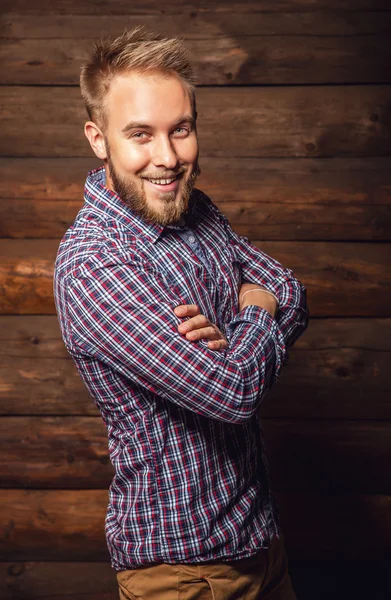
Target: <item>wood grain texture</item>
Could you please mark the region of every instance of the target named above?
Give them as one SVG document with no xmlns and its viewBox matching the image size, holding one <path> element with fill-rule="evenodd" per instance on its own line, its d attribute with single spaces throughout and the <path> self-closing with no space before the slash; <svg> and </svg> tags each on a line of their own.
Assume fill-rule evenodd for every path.
<svg viewBox="0 0 391 600">
<path fill-rule="evenodd" d="M 274 12 L 319 11 L 345 11 L 354 12 L 366 10 L 371 11 L 381 10 L 390 11 L 389 0 L 281 0 L 277 3 L 272 0 L 263 0 L 261 5 L 258 1 L 250 0 L 216 0 L 213 4 L 207 3 L 202 0 L 191 0 L 185 3 L 181 0 L 170 0 L 162 6 L 150 0 L 133 0 L 131 4 L 125 0 L 118 0 L 108 3 L 101 0 L 81 0 L 76 3 L 72 0 L 58 0 L 54 6 L 50 0 L 35 0 L 33 4 L 27 0 L 3 0 L 2 5 L 3 13 L 18 12 L 38 15 L 52 13 L 58 15 L 75 14 L 99 15 L 103 12 L 117 15 L 140 14 L 163 15 L 170 14 L 182 14 L 191 16 L 197 11 L 208 14 L 213 13 L 221 14 L 241 11 L 250 14 Z"/>
<path fill-rule="evenodd" d="M 200 88 L 197 93 L 197 105 L 199 113 L 199 136 L 201 156 L 231 157 L 270 157 L 383 156 L 391 154 L 391 85 L 365 86 L 342 86 L 222 88 Z M 0 141 L 0 156 L 39 157 L 87 157 L 93 154 L 83 134 L 83 124 L 86 119 L 79 90 L 75 88 L 2 86 L 0 90 L 0 109 L 3 113 L 3 134 Z"/>
<path fill-rule="evenodd" d="M 272 487 L 275 491 L 345 492 L 391 494 L 391 485 L 388 468 L 391 458 L 391 422 L 364 422 L 317 420 L 302 420 L 265 419 L 263 425 L 271 477 Z M 3 449 L 4 462 L 0 465 L 0 484 L 2 488 L 65 489 L 105 489 L 109 487 L 113 474 L 107 451 L 107 432 L 100 417 L 1 417 L 0 422 L 0 444 Z"/>
<path fill-rule="evenodd" d="M 388 274 L 391 246 L 387 244 L 352 243 L 302 242 L 258 242 L 253 243 L 265 252 L 293 270 L 308 289 L 309 306 L 312 316 L 389 316 L 389 309 L 385 304 L 385 298 L 389 293 L 391 275 Z"/>
<path fill-rule="evenodd" d="M 200 156 L 201 175 L 196 185 L 220 205 L 225 204 L 257 201 L 268 204 L 345 205 L 391 205 L 391 157 L 346 158 L 342 157 L 320 159 L 312 158 L 277 159 L 261 158 L 217 158 Z M 0 196 L 1 200 L 31 200 L 35 202 L 70 201 L 81 204 L 87 171 L 101 166 L 102 162 L 95 158 L 0 158 Z"/>
<path fill-rule="evenodd" d="M 0 490 L 0 560 L 7 561 L 55 560 L 76 561 L 106 560 L 108 556 L 103 527 L 108 497 L 107 492 L 102 490 Z M 287 549 L 292 560 L 344 560 L 348 556 L 350 560 L 359 560 L 366 551 L 373 561 L 382 560 L 390 551 L 391 497 L 383 495 L 362 495 L 350 494 L 342 495 L 294 492 L 283 492 L 276 494 L 281 511 L 282 523 L 285 533 Z"/>
<path fill-rule="evenodd" d="M 391 319 L 311 319 L 308 329 L 290 353 L 290 359 L 262 406 L 262 416 L 267 417 L 317 419 L 391 419 L 390 386 L 388 367 L 390 359 Z M 63 344 L 56 316 L 0 316 L 0 415 L 95 415 L 99 414 Z"/>
<path fill-rule="evenodd" d="M 383 83 L 391 81 L 389 63 L 391 56 L 391 13 L 370 12 L 342 13 L 254 13 L 250 16 L 242 11 L 224 14 L 196 12 L 190 14 L 160 15 L 139 14 L 127 16 L 103 15 L 43 15 L 37 16 L 6 14 L 0 20 L 0 77 L 3 84 L 78 85 L 81 65 L 92 51 L 93 41 L 100 39 L 103 31 L 105 36 L 117 36 L 127 27 L 143 25 L 169 36 L 181 35 L 189 48 L 199 85 L 334 83 Z"/>
<path fill-rule="evenodd" d="M 262 242 L 254 241 L 254 244 L 292 270 L 308 289 L 309 304 L 312 316 L 390 316 L 389 291 L 391 276 L 388 269 L 391 246 L 387 244 L 314 242 Z M 52 281 L 55 257 L 59 242 L 55 240 L 30 240 L 0 240 L 0 314 L 54 314 L 54 307 Z"/>
<path fill-rule="evenodd" d="M 224 214 L 228 217 L 235 232 L 252 239 L 292 241 L 389 241 L 391 237 L 391 206 L 379 205 L 362 206 L 364 205 L 328 204 L 321 205 L 265 203 L 257 201 L 230 203 L 226 202 L 216 203 Z M 0 237 L 23 239 L 30 238 L 61 239 L 65 232 L 72 224 L 82 205 L 81 201 L 48 200 L 44 201 L 33 200 L 3 199 L 0 205 Z"/>
<path fill-rule="evenodd" d="M 10 562 L 0 563 L 0 597 L 4 600 L 38 600 L 48 596 L 57 600 L 117 600 L 118 592 L 115 574 L 108 561 L 104 562 Z M 376 600 L 389 600 L 391 581 L 387 561 L 346 561 L 342 565 L 335 561 L 301 562 L 289 560 L 289 570 L 295 591 L 300 600 L 314 600 L 314 589 L 316 589 L 316 600 L 345 600 L 352 597 L 356 600 L 366 600 L 374 597 L 374 586 L 372 582 L 377 581 Z"/>
<path fill-rule="evenodd" d="M 108 560 L 104 562 L 26 562 L 0 563 L 0 596 L 2 600 L 41 600 L 47 598 L 58 600 L 118 600 L 118 587 L 116 581 L 115 572 L 111 567 Z"/>
<path fill-rule="evenodd" d="M 196 185 L 209 195 L 229 219 L 235 231 L 252 239 L 275 240 L 344 240 L 356 241 L 389 240 L 391 235 L 391 157 L 362 159 L 345 158 L 325 159 L 225 159 L 212 158 L 201 162 L 202 173 Z M 88 171 L 100 165 L 99 161 L 92 159 L 4 159 L 0 160 L 0 237 L 23 238 L 60 238 L 71 224 L 82 205 L 84 181 Z"/>
</svg>

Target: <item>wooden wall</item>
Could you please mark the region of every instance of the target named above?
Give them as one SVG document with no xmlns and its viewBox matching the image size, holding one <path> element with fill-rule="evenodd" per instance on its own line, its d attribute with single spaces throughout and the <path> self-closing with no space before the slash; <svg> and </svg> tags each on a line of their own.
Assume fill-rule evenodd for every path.
<svg viewBox="0 0 391 600">
<path fill-rule="evenodd" d="M 202 177 L 199 184 L 230 218 L 236 230 L 293 269 L 307 287 L 312 320 L 263 409 L 272 480 L 280 505 L 293 577 L 300 600 L 367 598 L 381 600 L 391 597 L 389 570 L 391 532 L 390 423 L 390 349 L 391 325 L 389 260 L 391 181 L 391 2 L 386 0 L 292 0 L 185 2 L 66 0 L 3 0 L 0 30 L 0 108 L 3 122 L 0 138 L 0 397 L 0 440 L 3 458 L 0 468 L 0 597 L 4 599 L 111 600 L 117 597 L 102 530 L 111 473 L 104 426 L 63 347 L 55 315 L 52 293 L 53 263 L 59 241 L 81 205 L 85 173 L 97 163 L 82 132 L 85 115 L 78 88 L 79 65 L 100 34 L 119 34 L 126 25 L 146 24 L 165 33 L 185 36 L 192 50 L 199 79 L 198 98 Z"/>
</svg>

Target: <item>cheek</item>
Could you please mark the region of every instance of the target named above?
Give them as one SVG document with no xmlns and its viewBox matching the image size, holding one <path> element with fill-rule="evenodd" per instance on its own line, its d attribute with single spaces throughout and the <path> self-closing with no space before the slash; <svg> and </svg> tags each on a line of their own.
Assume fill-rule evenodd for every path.
<svg viewBox="0 0 391 600">
<path fill-rule="evenodd" d="M 149 153 L 148 149 L 144 146 L 132 146 L 128 145 L 120 148 L 118 154 L 118 159 L 120 168 L 124 171 L 131 173 L 137 173 L 143 169 L 148 165 L 150 160 Z"/>
</svg>

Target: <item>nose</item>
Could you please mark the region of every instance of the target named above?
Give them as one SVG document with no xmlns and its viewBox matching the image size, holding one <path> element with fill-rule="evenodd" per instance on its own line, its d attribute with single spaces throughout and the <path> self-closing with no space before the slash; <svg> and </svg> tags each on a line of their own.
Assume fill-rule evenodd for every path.
<svg viewBox="0 0 391 600">
<path fill-rule="evenodd" d="M 164 167 L 167 169 L 173 169 L 177 166 L 178 158 L 174 147 L 169 137 L 165 136 L 160 136 L 155 139 L 152 152 L 152 161 L 155 167 Z"/>
</svg>

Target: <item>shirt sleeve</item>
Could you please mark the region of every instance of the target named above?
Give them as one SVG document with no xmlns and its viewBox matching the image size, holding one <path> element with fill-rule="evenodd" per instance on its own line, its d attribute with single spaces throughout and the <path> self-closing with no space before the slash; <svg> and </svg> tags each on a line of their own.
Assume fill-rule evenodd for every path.
<svg viewBox="0 0 391 600">
<path fill-rule="evenodd" d="M 241 267 L 242 275 L 242 283 L 250 283 L 257 284 L 274 293 L 278 299 L 279 307 L 275 318 L 282 336 L 286 350 L 290 348 L 304 332 L 308 326 L 309 316 L 306 288 L 295 276 L 292 270 L 283 267 L 278 261 L 251 244 L 246 237 L 240 236 L 233 231 L 228 220 L 212 202 L 213 210 L 222 223 Z M 287 352 L 284 360 L 288 358 Z"/>
<path fill-rule="evenodd" d="M 285 354 L 284 341 L 275 320 L 265 310 L 255 306 L 248 307 L 234 318 L 229 349 L 216 353 L 200 342 L 191 342 L 179 333 L 177 327 L 182 320 L 176 316 L 173 310 L 179 302 L 159 272 L 141 269 L 130 261 L 122 262 L 103 255 L 89 259 L 66 286 L 67 317 L 70 334 L 70 352 L 76 355 L 92 356 L 125 376 L 136 385 L 143 387 L 150 392 L 206 417 L 233 423 L 242 423 L 252 417 L 280 370 Z"/>
</svg>

